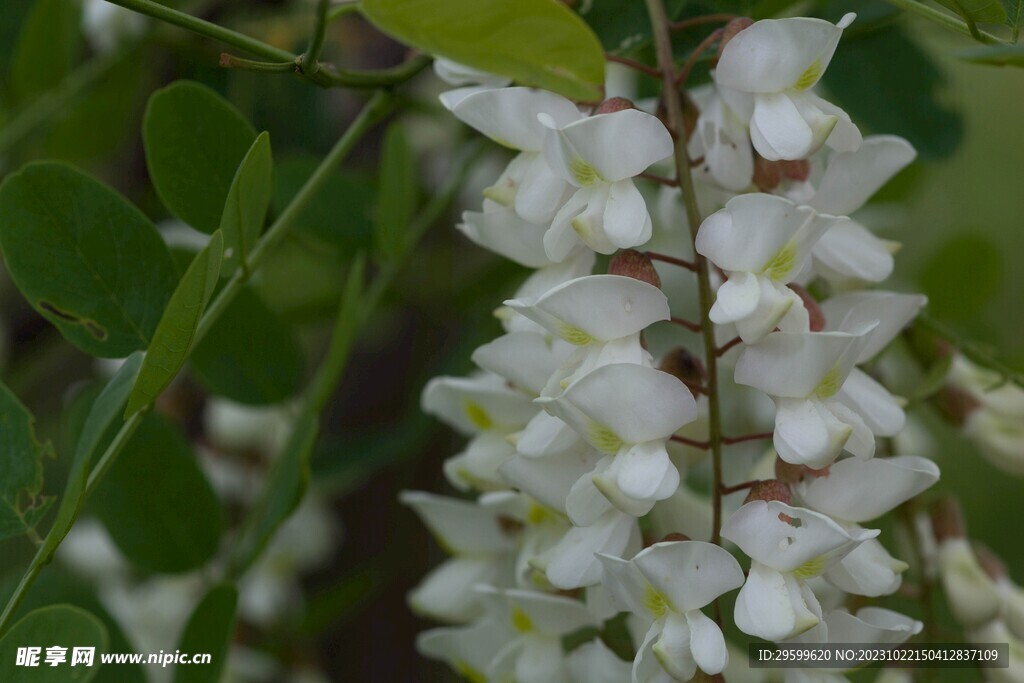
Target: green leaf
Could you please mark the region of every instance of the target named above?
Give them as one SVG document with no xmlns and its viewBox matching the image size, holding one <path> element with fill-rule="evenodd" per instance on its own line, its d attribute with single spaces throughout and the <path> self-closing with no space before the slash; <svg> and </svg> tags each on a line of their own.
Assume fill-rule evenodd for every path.
<svg viewBox="0 0 1024 683">
<path fill-rule="evenodd" d="M 240 165 L 231 184 L 221 219 L 220 228 L 224 236 L 226 248 L 224 258 L 223 276 L 227 276 L 234 272 L 247 257 L 262 229 L 272 193 L 272 157 L 269 134 L 263 131 L 256 139 Z"/>
<path fill-rule="evenodd" d="M 364 174 L 343 169 L 329 175 L 324 185 L 314 196 L 296 220 L 296 228 L 346 252 L 355 251 L 370 246 L 372 237 L 371 215 L 374 193 L 373 185 Z M 281 163 L 275 168 L 272 206 L 278 215 L 284 210 L 320 164 L 319 160 L 312 157 L 294 157 Z"/>
<path fill-rule="evenodd" d="M 578 4 L 578 11 L 599 38 L 605 50 L 621 54 L 635 50 L 651 42 L 652 34 L 650 20 L 645 3 L 637 0 L 596 0 L 592 2 Z M 676 18 L 687 3 L 683 0 L 670 0 L 666 5 L 666 11 L 671 19 Z M 688 15 L 701 13 L 700 7 L 688 12 Z"/>
<path fill-rule="evenodd" d="M 175 667 L 174 683 L 217 683 L 220 679 L 227 658 L 231 637 L 234 631 L 238 592 L 233 584 L 218 584 L 210 589 L 193 612 L 185 628 L 177 648 L 182 652 L 202 652 L 211 654 L 211 663 L 207 665 Z"/>
<path fill-rule="evenodd" d="M 0 679 L 6 683 L 85 683 L 93 679 L 99 671 L 101 666 L 99 653 L 106 650 L 108 641 L 107 631 L 101 621 L 87 611 L 62 603 L 38 609 L 30 613 L 13 625 L 0 641 L 0 652 L 4 653 L 0 660 Z M 16 656 L 19 648 L 26 647 L 42 648 L 39 658 L 40 667 L 18 666 Z M 94 661 L 92 666 L 79 665 L 71 666 L 73 651 L 75 647 L 94 648 Z M 45 665 L 46 647 L 59 646 L 67 649 L 65 655 L 67 661 L 57 666 Z"/>
<path fill-rule="evenodd" d="M 112 440 L 122 423 L 121 416 L 126 402 L 142 366 L 142 352 L 136 352 L 124 362 L 93 402 L 78 439 L 63 496 L 60 501 L 54 522 L 44 541 L 40 558 L 50 558 L 71 528 L 79 514 L 92 465 L 95 459 Z"/>
<path fill-rule="evenodd" d="M 151 222 L 135 207 L 109 187 L 70 166 L 58 163 L 33 163 L 6 179 L 0 189 L 0 245 L 14 282 L 36 310 L 56 326 L 67 339 L 86 352 L 103 357 L 123 357 L 147 347 L 177 280 L 176 269 L 166 246 Z"/>
<path fill-rule="evenodd" d="M 250 405 L 257 405 L 278 403 L 292 396 L 299 389 L 305 366 L 303 353 L 291 330 L 279 316 L 266 307 L 261 298 L 249 288 L 242 288 L 190 356 L 190 369 L 197 379 L 209 393 L 226 397 L 234 401 Z"/>
<path fill-rule="evenodd" d="M 135 433 L 109 471 L 91 499 L 91 506 L 123 554 L 140 567 L 156 572 L 179 573 L 201 566 L 213 556 L 219 544 L 224 522 L 220 503 L 196 462 L 190 443 L 175 425 L 158 414 L 146 414 Z"/>
<path fill-rule="evenodd" d="M 845 109 L 864 131 L 900 135 L 912 143 L 924 160 L 944 159 L 954 152 L 963 136 L 963 122 L 960 116 L 940 103 L 939 94 L 944 81 L 943 75 L 931 59 L 899 27 L 891 26 L 881 30 L 859 35 L 843 42 L 822 79 L 827 91 L 836 104 Z"/>
<path fill-rule="evenodd" d="M 1007 16 L 1006 24 L 1015 30 L 1013 39 L 1016 40 L 1017 33 L 1016 32 L 1020 27 L 1024 26 L 1024 0 L 1001 0 Z"/>
<path fill-rule="evenodd" d="M 37 440 L 34 427 L 34 418 L 28 410 L 4 384 L 0 383 L 0 473 L 0 540 L 26 533 L 33 529 L 53 499 L 40 496 L 43 478 L 41 459 L 44 455 L 52 456 L 52 448 L 49 443 L 42 444 Z"/>
<path fill-rule="evenodd" d="M 319 417 L 306 412 L 296 422 L 282 452 L 273 464 L 260 499 L 250 513 L 231 561 L 232 573 L 236 576 L 241 574 L 255 561 L 281 525 L 293 512 L 303 497 L 308 486 L 310 469 L 309 462 L 311 453 L 319 431 Z"/>
<path fill-rule="evenodd" d="M 523 85 L 544 88 L 576 100 L 595 101 L 601 99 L 604 76 L 604 54 L 599 40 L 580 17 L 562 3 L 551 0 L 363 0 L 361 5 L 364 15 L 380 29 L 401 41 L 428 53 L 448 58 L 471 67 L 511 78 Z"/>
<path fill-rule="evenodd" d="M 929 312 L 932 317 L 944 320 L 965 320 L 977 317 L 1000 291 L 1004 274 L 1004 251 L 989 238 L 978 233 L 962 232 L 945 242 L 926 263 L 918 278 L 924 292 L 929 297 Z"/>
<path fill-rule="evenodd" d="M 935 0 L 940 4 L 955 12 L 970 23 L 1004 23 L 1007 19 L 1007 13 L 999 0 Z"/>
<path fill-rule="evenodd" d="M 401 125 L 396 123 L 390 126 L 384 138 L 381 155 L 379 188 L 375 213 L 375 225 L 374 234 L 377 251 L 387 259 L 396 259 L 406 251 L 409 241 L 409 226 L 416 206 L 417 194 L 416 160 L 408 143 Z"/>
<path fill-rule="evenodd" d="M 157 193 L 169 211 L 187 224 L 209 234 L 219 228 L 230 186 L 240 164 L 250 149 L 256 137 L 254 129 L 236 108 L 210 88 L 192 81 L 178 81 L 152 94 L 143 117 L 143 137 L 149 174 Z"/>
<path fill-rule="evenodd" d="M 171 298 L 158 325 L 148 349 L 137 381 L 128 402 L 125 413 L 125 419 L 152 403 L 169 384 L 181 369 L 190 351 L 196 331 L 205 308 L 219 280 L 224 244 L 222 233 L 218 230 L 211 238 L 208 244 L 192 261 Z"/>
<path fill-rule="evenodd" d="M 1024 45 L 1020 44 L 1006 45 L 988 46 L 959 51 L 956 56 L 965 61 L 980 64 L 999 66 L 1007 66 L 1024 67 Z"/>
<path fill-rule="evenodd" d="M 23 102 L 54 87 L 64 79 L 74 66 L 79 42 L 79 4 L 74 0 L 37 0 L 21 29 L 11 64 L 10 83 L 12 94 L 16 101 Z"/>
</svg>

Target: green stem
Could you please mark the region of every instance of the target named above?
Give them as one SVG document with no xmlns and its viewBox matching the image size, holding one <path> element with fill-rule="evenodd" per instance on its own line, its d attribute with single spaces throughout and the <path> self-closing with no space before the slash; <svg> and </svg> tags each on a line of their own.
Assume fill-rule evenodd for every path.
<svg viewBox="0 0 1024 683">
<path fill-rule="evenodd" d="M 219 65 L 225 68 L 233 68 L 256 72 L 269 73 L 291 73 L 295 72 L 298 65 L 294 61 L 284 62 L 269 62 L 242 58 L 226 53 L 221 53 Z"/>
<path fill-rule="evenodd" d="M 361 9 L 360 1 L 356 0 L 351 2 L 347 2 L 336 5 L 330 9 L 327 15 L 327 22 L 330 23 L 346 15 L 359 12 Z"/>
<path fill-rule="evenodd" d="M 146 411 L 140 410 L 132 415 L 128 420 L 123 423 L 120 429 L 99 459 L 91 468 L 82 499 L 83 504 L 99 485 L 105 475 L 109 470 L 140 424 Z"/>
<path fill-rule="evenodd" d="M 990 352 L 976 342 L 963 338 L 951 328 L 927 314 L 922 313 L 914 320 L 914 326 L 922 328 L 943 339 L 950 343 L 968 359 L 1001 375 L 1005 381 L 1010 382 L 1024 389 L 1024 374 L 1007 365 L 998 359 Z"/>
<path fill-rule="evenodd" d="M 937 9 L 923 4 L 915 0 L 885 0 L 890 4 L 896 7 L 923 17 L 935 22 L 964 35 L 971 37 L 980 42 L 991 45 L 1003 44 L 1002 40 L 993 35 L 978 29 L 974 25 L 972 33 L 972 26 L 960 19 Z"/>
<path fill-rule="evenodd" d="M 330 7 L 330 0 L 319 0 L 313 34 L 309 47 L 301 59 L 301 67 L 306 74 L 315 75 L 320 68 L 319 60 L 325 44 L 328 11 Z"/>
</svg>

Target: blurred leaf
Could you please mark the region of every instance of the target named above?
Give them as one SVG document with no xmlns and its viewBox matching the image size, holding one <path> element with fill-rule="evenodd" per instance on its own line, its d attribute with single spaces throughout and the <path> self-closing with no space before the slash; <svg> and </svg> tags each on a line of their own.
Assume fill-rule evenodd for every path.
<svg viewBox="0 0 1024 683">
<path fill-rule="evenodd" d="M 845 109 L 855 121 L 869 131 L 899 135 L 911 142 L 923 158 L 931 160 L 948 157 L 957 147 L 963 135 L 963 122 L 958 114 L 945 108 L 939 103 L 937 92 L 943 81 L 942 75 L 931 59 L 895 25 L 842 42 L 822 80 L 837 104 Z"/>
<path fill-rule="evenodd" d="M 956 53 L 959 58 L 965 61 L 980 64 L 1000 66 L 1007 66 L 1024 67 L 1024 44 L 1017 44 L 1013 45 L 1004 45 L 988 46 L 960 51 Z"/>
<path fill-rule="evenodd" d="M 302 637 L 313 638 L 321 635 L 329 628 L 336 627 L 354 614 L 374 598 L 389 581 L 388 570 L 384 562 L 377 562 L 368 568 L 347 575 L 326 589 L 314 595 L 307 605 L 299 633 Z"/>
<path fill-rule="evenodd" d="M 978 315 L 998 292 L 1003 281 L 1004 263 L 1002 250 L 986 236 L 975 233 L 961 233 L 946 241 L 924 266 L 918 278 L 923 290 L 929 296 L 929 313 L 937 319 L 957 320 L 969 319 Z"/>
<path fill-rule="evenodd" d="M 310 470 L 309 464 L 310 454 L 319 431 L 319 417 L 305 412 L 296 422 L 282 452 L 274 462 L 268 476 L 260 499 L 251 511 L 233 554 L 231 562 L 232 574 L 238 576 L 255 561 L 280 527 L 288 518 L 299 504 L 308 486 Z"/>
<path fill-rule="evenodd" d="M 286 239 L 279 244 L 261 267 L 260 276 L 251 285 L 267 306 L 292 322 L 299 320 L 320 320 L 335 313 L 338 296 L 343 286 L 344 271 L 336 253 L 323 247 L 319 242 L 315 244 L 302 243 L 297 239 Z"/>
<path fill-rule="evenodd" d="M 596 34 L 605 50 L 621 54 L 633 50 L 650 42 L 652 38 L 650 20 L 645 3 L 634 0 L 593 0 L 592 2 L 580 4 L 579 12 Z M 677 18 L 686 4 L 686 0 L 670 0 L 666 4 L 666 10 L 672 19 Z M 698 8 L 686 13 L 689 16 L 702 13 Z"/>
<path fill-rule="evenodd" d="M 409 241 L 409 226 L 416 206 L 417 192 L 416 161 L 400 124 L 396 123 L 389 127 L 383 141 L 380 164 L 380 177 L 375 214 L 374 236 L 376 251 L 388 260 L 397 259 L 407 250 Z"/>
<path fill-rule="evenodd" d="M 6 178 L 0 189 L 0 240 L 8 268 L 20 291 L 41 315 L 54 324 L 69 341 L 88 353 L 103 357 L 121 357 L 147 347 L 177 280 L 177 272 L 168 250 L 155 227 L 141 212 L 108 186 L 68 165 L 50 162 L 32 163 L 19 172 Z"/>
<path fill-rule="evenodd" d="M 572 99 L 588 101 L 600 100 L 604 77 L 604 54 L 599 40 L 580 17 L 562 3 L 549 0 L 363 0 L 361 7 L 366 17 L 380 29 L 404 43 L 431 54 L 450 59 L 473 68 L 511 78 L 523 85 L 548 89 Z"/>
<path fill-rule="evenodd" d="M 16 101 L 23 102 L 58 85 L 73 68 L 79 44 L 79 4 L 74 0 L 36 0 L 20 31 L 11 64 L 10 83 L 12 94 Z"/>
<path fill-rule="evenodd" d="M 107 474 L 91 500 L 92 507 L 121 551 L 130 560 L 142 568 L 157 572 L 176 573 L 191 570 L 205 563 L 217 550 L 223 526 L 223 512 L 216 496 L 198 465 L 190 444 L 176 426 L 163 417 L 152 413 L 145 416 L 137 430 Z"/>
<path fill-rule="evenodd" d="M 1012 28 L 1017 29 L 1024 25 L 1024 0 L 1001 0 L 1007 16 L 1006 24 Z"/>
<path fill-rule="evenodd" d="M 999 0 L 935 0 L 940 4 L 946 7 L 962 17 L 968 22 L 981 23 L 1002 23 L 1007 20 L 1007 13 Z"/>
<path fill-rule="evenodd" d="M 13 625 L 0 641 L 0 652 L 6 653 L 0 660 L 0 680 L 11 683 L 85 683 L 92 680 L 100 670 L 101 665 L 99 653 L 106 650 L 108 639 L 107 630 L 100 620 L 85 610 L 61 603 L 35 610 Z M 31 668 L 18 665 L 15 655 L 19 648 L 41 647 L 40 666 Z M 70 666 L 74 647 L 95 647 L 95 658 L 92 666 Z M 66 647 L 66 662 L 57 666 L 45 665 L 46 648 L 54 645 Z"/>
<path fill-rule="evenodd" d="M 151 95 L 143 120 L 143 138 L 150 177 L 159 196 L 169 211 L 180 219 L 198 230 L 210 234 L 219 228 L 229 190 L 237 169 L 254 142 L 256 134 L 252 127 L 234 106 L 210 88 L 192 81 L 177 81 Z"/>
<path fill-rule="evenodd" d="M 43 479 L 41 459 L 44 455 L 52 455 L 52 448 L 49 443 L 41 444 L 36 438 L 33 415 L 5 385 L 0 384 L 0 454 L 0 540 L 26 533 L 35 527 L 53 499 L 40 496 Z"/>
<path fill-rule="evenodd" d="M 249 288 L 243 288 L 191 354 L 190 365 L 192 372 L 207 391 L 243 404 L 256 405 L 278 403 L 293 395 L 299 389 L 305 365 L 303 354 L 291 330 L 276 314 L 269 310 L 257 294 Z"/>
<path fill-rule="evenodd" d="M 125 412 L 125 420 L 144 408 L 158 397 L 179 372 L 189 354 L 198 325 L 220 276 L 224 241 L 220 230 L 214 233 L 207 246 L 193 259 L 169 301 L 148 348 L 135 386 L 129 398 Z"/>
<path fill-rule="evenodd" d="M 221 220 L 220 226 L 224 236 L 226 248 L 224 259 L 223 275 L 227 276 L 233 273 L 247 257 L 260 234 L 270 201 L 272 189 L 272 173 L 273 165 L 269 134 L 265 131 L 258 136 L 238 168 L 228 193 Z"/>
<path fill-rule="evenodd" d="M 31 2 L 0 2 L 0 78 L 5 81 L 9 78 L 8 69 L 17 45 L 17 38 L 26 23 L 26 19 L 34 8 Z"/>
<path fill-rule="evenodd" d="M 139 97 L 139 91 L 144 81 L 144 62 L 137 51 L 121 59 L 97 82 L 72 101 L 51 126 L 45 142 L 47 153 L 51 156 L 72 161 L 96 159 L 110 154 L 121 147 L 130 134 L 134 134 L 138 124 L 135 119 Z"/>
<path fill-rule="evenodd" d="M 40 554 L 42 560 L 51 557 L 72 527 L 79 514 L 92 465 L 97 455 L 111 442 L 122 423 L 121 414 L 142 365 L 142 352 L 136 352 L 126 360 L 92 404 L 78 437 L 63 496 L 60 501 L 54 522 L 46 536 Z"/>
<path fill-rule="evenodd" d="M 191 666 L 179 666 L 175 668 L 174 683 L 217 683 L 220 679 L 227 659 L 231 638 L 234 631 L 238 593 L 237 588 L 232 584 L 223 583 L 215 586 L 209 590 L 190 617 L 178 645 L 178 651 L 192 653 L 203 652 L 211 655 L 211 663 L 207 665 Z"/>
<path fill-rule="evenodd" d="M 326 183 L 303 210 L 296 222 L 296 227 L 333 246 L 339 247 L 348 252 L 370 247 L 372 230 L 370 217 L 374 191 L 371 182 L 362 174 L 343 169 L 329 175 Z M 279 164 L 274 172 L 274 193 L 272 205 L 277 214 L 283 211 L 319 165 L 319 161 L 312 157 L 294 157 Z"/>
</svg>

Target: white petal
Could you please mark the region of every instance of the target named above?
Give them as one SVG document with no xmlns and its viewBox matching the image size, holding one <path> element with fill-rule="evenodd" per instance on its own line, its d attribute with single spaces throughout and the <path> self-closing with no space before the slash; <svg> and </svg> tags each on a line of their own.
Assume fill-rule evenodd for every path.
<svg viewBox="0 0 1024 683">
<path fill-rule="evenodd" d="M 808 506 L 835 518 L 851 522 L 863 522 L 878 518 L 927 489 L 939 480 L 939 468 L 930 459 L 914 456 L 896 456 L 866 460 L 845 459 L 833 464 L 825 476 L 808 478 L 796 485 L 796 492 Z"/>
<path fill-rule="evenodd" d="M 631 664 L 620 659 L 599 639 L 595 639 L 573 650 L 568 657 L 566 662 L 569 670 L 572 683 L 624 683 L 630 679 Z"/>
<path fill-rule="evenodd" d="M 557 149 L 563 159 L 562 168 L 568 170 L 569 175 L 566 179 L 578 185 L 587 185 L 599 180 L 611 183 L 638 175 L 651 165 L 671 155 L 673 146 L 672 138 L 659 119 L 649 114 L 633 109 L 628 109 L 612 113 L 593 116 L 562 127 L 558 134 L 563 144 Z M 551 165 L 557 169 L 557 162 Z"/>
<path fill-rule="evenodd" d="M 595 486 L 592 475 L 588 473 L 580 477 L 572 486 L 566 499 L 566 511 L 571 521 L 577 526 L 583 527 L 591 525 L 612 508 L 611 504 L 601 491 Z M 612 456 L 607 456 L 596 466 L 595 473 L 601 473 L 610 463 Z"/>
<path fill-rule="evenodd" d="M 495 583 L 500 571 L 498 563 L 506 559 L 500 556 L 488 557 L 454 558 L 444 562 L 431 571 L 409 594 L 408 599 L 411 608 L 419 615 L 446 622 L 467 622 L 481 615 L 483 611 L 473 587 L 480 583 Z"/>
<path fill-rule="evenodd" d="M 506 599 L 513 611 L 518 610 L 528 618 L 533 630 L 540 634 L 551 636 L 562 636 L 585 627 L 598 625 L 595 619 L 582 602 L 569 598 L 531 591 L 515 589 L 505 590 Z"/>
<path fill-rule="evenodd" d="M 685 615 L 691 634 L 691 647 L 692 655 L 699 668 L 706 673 L 713 675 L 720 673 L 725 670 L 729 660 L 728 652 L 723 634 L 717 624 L 698 610 L 688 611 Z"/>
<path fill-rule="evenodd" d="M 587 457 L 575 452 L 570 451 L 543 458 L 529 458 L 518 454 L 507 461 L 498 469 L 502 478 L 512 486 L 536 499 L 545 506 L 560 512 L 566 512 L 567 497 L 574 484 L 591 471 L 596 461 L 596 457 Z"/>
<path fill-rule="evenodd" d="M 893 611 L 878 607 L 868 607 L 858 610 L 856 616 L 844 611 L 836 610 L 830 613 L 827 618 L 830 640 L 834 642 L 851 643 L 888 643 L 895 644 L 902 643 L 923 629 L 922 623 Z"/>
<path fill-rule="evenodd" d="M 896 136 L 872 136 L 865 139 L 857 151 L 835 153 L 829 158 L 827 167 L 818 184 L 816 192 L 809 204 L 820 211 L 835 215 L 850 215 L 866 203 L 871 196 L 897 173 L 911 163 L 916 158 L 916 152 L 906 140 Z"/>
<path fill-rule="evenodd" d="M 902 407 L 893 395 L 879 383 L 858 368 L 854 368 L 837 396 L 838 400 L 861 416 L 868 427 L 876 436 L 895 437 L 903 428 L 906 417 Z"/>
<path fill-rule="evenodd" d="M 425 524 L 444 546 L 459 555 L 472 555 L 491 554 L 505 551 L 514 547 L 514 540 L 504 532 L 496 516 L 473 503 L 424 492 L 404 491 L 399 494 L 399 501 L 413 508 Z"/>
<path fill-rule="evenodd" d="M 858 363 L 866 362 L 883 350 L 917 314 L 927 302 L 927 298 L 921 295 L 903 294 L 878 290 L 855 292 L 838 295 L 823 302 L 822 309 L 828 323 L 829 328 L 851 332 L 873 321 L 879 322 L 868 335 L 866 342 L 857 359 Z"/>
<path fill-rule="evenodd" d="M 507 334 L 477 348 L 472 355 L 472 360 L 481 368 L 504 378 L 533 395 L 538 395 L 549 377 L 568 356 L 572 349 L 570 345 L 558 342 L 553 342 L 545 335 L 528 332 L 516 332 Z"/>
<path fill-rule="evenodd" d="M 611 184 L 603 219 L 603 227 L 609 241 L 618 248 L 626 249 L 642 245 L 650 240 L 652 232 L 652 224 L 645 200 L 631 179 L 626 179 Z"/>
<path fill-rule="evenodd" d="M 537 119 L 537 114 L 544 113 L 551 117 L 559 127 L 580 119 L 580 115 L 575 105 L 570 101 L 551 92 L 523 87 L 510 87 L 480 91 L 461 98 L 450 109 L 456 117 L 501 145 L 518 150 L 541 151 L 546 130 Z"/>
<path fill-rule="evenodd" d="M 841 560 L 826 571 L 824 576 L 831 584 L 848 593 L 870 597 L 877 597 L 894 593 L 900 586 L 903 572 L 909 567 L 906 563 L 893 558 L 877 539 L 869 539 L 858 546 Z M 834 642 L 858 642 L 858 641 L 838 641 Z"/>
<path fill-rule="evenodd" d="M 849 437 L 842 446 L 845 450 L 858 458 L 865 459 L 872 458 L 875 452 L 875 438 L 873 433 L 858 413 L 837 400 L 826 400 L 823 405 L 833 417 L 850 430 Z M 836 426 L 836 430 L 843 428 Z"/>
<path fill-rule="evenodd" d="M 730 274 L 729 279 L 718 288 L 715 302 L 710 311 L 709 318 L 715 323 L 720 325 L 732 323 L 746 318 L 752 315 L 757 308 L 760 299 L 761 287 L 757 276 L 749 272 L 736 271 Z"/>
<path fill-rule="evenodd" d="M 550 638 L 539 638 L 527 636 L 524 640 L 524 646 L 515 663 L 515 681 L 523 683 L 564 683 L 566 676 L 564 657 L 561 642 Z"/>
<path fill-rule="evenodd" d="M 844 110 L 830 102 L 819 97 L 812 93 L 805 93 L 805 98 L 809 101 L 826 116 L 835 118 L 835 122 L 824 144 L 838 152 L 853 152 L 859 149 L 863 141 L 863 137 L 859 129 Z"/>
<path fill-rule="evenodd" d="M 484 431 L 493 430 L 506 432 L 520 429 L 535 415 L 536 409 L 526 395 L 508 388 L 503 379 L 493 375 L 483 375 L 469 378 L 447 377 L 436 377 L 429 381 L 424 389 L 421 400 L 421 406 L 424 412 L 436 416 L 463 434 L 471 435 Z"/>
<path fill-rule="evenodd" d="M 615 555 L 622 553 L 628 543 L 636 520 L 616 510 L 608 512 L 593 524 L 586 527 L 572 527 L 558 544 L 545 553 L 546 573 L 551 584 L 561 589 L 573 589 L 596 584 L 601 580 L 601 565 L 595 554 L 600 553 Z"/>
<path fill-rule="evenodd" d="M 567 193 L 571 188 L 550 169 L 543 155 L 533 154 L 528 167 L 524 169 L 524 173 L 515 197 L 514 209 L 524 219 L 532 223 L 549 226 L 553 218 L 565 202 Z"/>
<path fill-rule="evenodd" d="M 660 618 L 661 614 L 651 609 L 657 604 L 650 599 L 652 588 L 634 563 L 613 555 L 599 554 L 598 558 L 603 567 L 602 583 L 609 592 L 620 611 L 627 611 L 649 620 Z"/>
<path fill-rule="evenodd" d="M 580 437 L 564 422 L 558 418 L 541 411 L 529 422 L 523 431 L 519 433 L 516 443 L 517 452 L 527 457 L 536 458 L 547 456 L 575 449 L 580 441 Z"/>
<path fill-rule="evenodd" d="M 813 120 L 817 127 L 805 119 L 801 110 L 789 95 L 782 93 L 758 95 L 755 100 L 755 107 L 750 129 L 752 143 L 759 154 L 770 161 L 803 159 L 811 155 L 817 148 L 816 143 L 821 134 L 820 125 L 825 121 Z M 831 119 L 833 126 L 836 119 Z"/>
<path fill-rule="evenodd" d="M 807 579 L 827 569 L 828 563 L 860 542 L 877 536 L 880 531 L 862 529 L 846 530 L 828 517 L 812 510 L 793 507 L 777 501 L 753 501 L 744 505 L 728 519 L 721 529 L 722 536 L 737 544 L 743 552 L 758 562 L 782 572 L 798 572 Z"/>
<path fill-rule="evenodd" d="M 735 382 L 751 386 L 772 396 L 791 398 L 803 398 L 814 394 L 826 397 L 833 395 L 840 389 L 867 341 L 866 335 L 837 332 L 799 333 L 777 332 L 767 336 L 757 344 L 745 347 L 736 363 Z"/>
<path fill-rule="evenodd" d="M 773 442 L 780 457 L 786 462 L 805 465 L 814 469 L 819 469 L 831 464 L 842 451 L 853 434 L 853 427 L 839 420 L 820 400 L 777 399 L 774 437 Z"/>
<path fill-rule="evenodd" d="M 756 561 L 751 566 L 746 582 L 737 597 L 734 613 L 734 617 L 737 627 L 746 634 L 772 641 L 779 641 L 801 634 L 819 623 L 820 608 L 810 591 L 803 591 L 796 580 Z"/>
<path fill-rule="evenodd" d="M 791 289 L 760 275 L 757 280 L 760 289 L 758 306 L 751 315 L 736 322 L 736 331 L 745 344 L 756 344 L 777 327 L 781 328 L 785 327 L 784 331 L 809 332 L 809 322 L 800 297 Z"/>
<path fill-rule="evenodd" d="M 519 217 L 514 210 L 502 207 L 495 211 L 483 212 L 464 212 L 461 222 L 456 227 L 476 244 L 528 268 L 538 268 L 551 263 L 545 251 L 543 242 L 548 226 L 531 224 Z"/>
<path fill-rule="evenodd" d="M 676 680 L 683 681 L 688 681 L 695 675 L 696 666 L 691 649 L 691 634 L 689 626 L 684 616 L 672 613 L 668 613 L 665 618 L 660 636 L 653 646 L 652 651 L 664 670 Z"/>
<path fill-rule="evenodd" d="M 680 613 L 698 610 L 714 601 L 718 597 L 741 586 L 743 582 L 743 573 L 738 563 L 730 553 L 719 546 L 700 541 L 658 542 L 638 554 L 633 561 L 650 583 L 666 600 L 672 609 Z"/>
<path fill-rule="evenodd" d="M 869 282 L 879 282 L 886 279 L 893 272 L 894 264 L 890 243 L 880 239 L 856 221 L 847 221 L 834 226 L 820 238 L 813 248 L 814 267 L 823 277 L 834 279 L 850 279 Z"/>
<path fill-rule="evenodd" d="M 490 662 L 507 643 L 512 634 L 510 629 L 495 620 L 485 619 L 467 627 L 451 628 L 435 628 L 419 634 L 416 640 L 416 649 L 423 656 L 447 662 L 459 673 L 471 679 L 482 680 Z"/>
<path fill-rule="evenodd" d="M 594 193 L 590 188 L 583 188 L 576 191 L 556 213 L 550 227 L 544 235 L 543 240 L 544 248 L 548 258 L 555 263 L 562 263 L 576 249 L 582 244 L 581 240 L 574 230 L 572 223 L 584 210 L 589 203 Z"/>
<path fill-rule="evenodd" d="M 618 485 L 621 491 L 629 497 L 644 500 L 657 500 L 659 492 L 667 489 L 669 493 L 660 498 L 668 497 L 678 487 L 680 479 L 678 471 L 669 458 L 663 442 L 649 442 L 636 445 L 614 457 L 622 460 L 618 478 Z"/>
</svg>

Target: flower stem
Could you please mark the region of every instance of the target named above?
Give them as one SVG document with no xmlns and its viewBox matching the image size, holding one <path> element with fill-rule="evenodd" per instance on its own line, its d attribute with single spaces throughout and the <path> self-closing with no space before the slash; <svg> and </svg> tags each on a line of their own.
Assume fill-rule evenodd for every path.
<svg viewBox="0 0 1024 683">
<path fill-rule="evenodd" d="M 909 12 L 914 13 L 976 40 L 982 43 L 990 45 L 998 45 L 1004 42 L 995 36 L 970 25 L 958 18 L 915 0 L 885 0 L 891 5 Z"/>
<path fill-rule="evenodd" d="M 330 7 L 330 0 L 319 0 L 316 12 L 316 19 L 312 38 L 306 52 L 301 59 L 300 67 L 305 74 L 314 75 L 321 69 L 319 60 L 325 44 L 328 11 Z"/>
<path fill-rule="evenodd" d="M 610 53 L 606 53 L 605 57 L 607 61 L 617 63 L 654 78 L 661 79 L 661 74 L 659 70 L 648 66 L 635 60 L 623 57 Z"/>
<path fill-rule="evenodd" d="M 695 243 L 701 220 L 690 169 L 690 161 L 686 145 L 685 127 L 681 97 L 675 79 L 669 20 L 662 0 L 645 0 L 652 27 L 658 64 L 662 72 L 663 84 L 662 97 L 666 106 L 669 128 L 675 139 L 674 154 L 676 173 L 685 207 L 691 236 L 691 242 Z M 721 409 L 718 390 L 717 359 L 713 326 L 710 322 L 709 315 L 713 300 L 707 259 L 694 250 L 707 380 L 706 384 L 708 401 L 709 435 L 708 444 L 712 457 L 713 480 L 712 485 L 713 506 L 712 543 L 721 543 L 720 531 L 722 522 L 722 448 Z"/>
<path fill-rule="evenodd" d="M 694 49 L 690 56 L 684 64 L 675 80 L 675 87 L 682 87 L 687 81 L 692 70 L 708 48 L 720 39 L 723 33 L 723 29 L 715 29 Z"/>
<path fill-rule="evenodd" d="M 766 432 L 750 434 L 734 437 L 722 436 L 722 442 L 727 445 L 731 445 L 751 441 L 772 439 L 774 436 L 774 432 Z"/>
<path fill-rule="evenodd" d="M 726 23 L 737 17 L 737 15 L 728 13 L 715 13 L 692 17 L 672 23 L 670 26 L 671 31 L 675 32 L 701 25 L 712 23 Z"/>
</svg>

